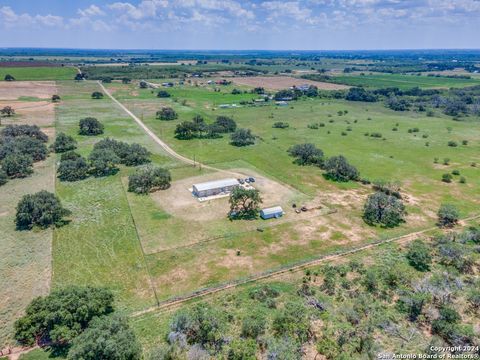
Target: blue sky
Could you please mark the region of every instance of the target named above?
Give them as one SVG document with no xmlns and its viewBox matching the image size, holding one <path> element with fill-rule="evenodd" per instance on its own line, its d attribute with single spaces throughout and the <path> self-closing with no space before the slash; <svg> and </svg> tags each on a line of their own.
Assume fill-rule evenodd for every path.
<svg viewBox="0 0 480 360">
<path fill-rule="evenodd" d="M 0 0 L 0 47 L 45 47 L 143 49 L 280 49 L 319 50 L 342 49 L 402 49 L 425 48 L 480 48 L 480 39 L 478 35 L 480 24 L 480 0 L 299 0 L 295 1 L 255 0 L 80 0 L 73 1 L 59 0 Z"/>
</svg>

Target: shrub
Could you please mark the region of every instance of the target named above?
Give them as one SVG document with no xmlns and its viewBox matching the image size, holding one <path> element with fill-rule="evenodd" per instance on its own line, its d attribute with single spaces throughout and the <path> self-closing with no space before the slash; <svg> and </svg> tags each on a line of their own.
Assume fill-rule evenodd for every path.
<svg viewBox="0 0 480 360">
<path fill-rule="evenodd" d="M 116 315 L 108 316 L 95 317 L 90 321 L 87 329 L 77 337 L 73 339 L 71 348 L 69 349 L 68 356 L 68 360 L 87 360 L 108 359 L 137 360 L 141 359 L 142 349 L 133 331 L 128 324 L 127 319 Z"/>
<path fill-rule="evenodd" d="M 393 227 L 397 226 L 404 221 L 405 212 L 405 208 L 401 200 L 394 196 L 388 195 L 383 192 L 377 192 L 370 195 L 365 203 L 363 211 L 363 217 L 366 223 L 373 225 L 375 224 L 379 224 L 385 227 Z"/>
<path fill-rule="evenodd" d="M 59 95 L 55 94 L 51 96 L 53 97 L 51 98 L 52 102 L 59 102 L 61 99 Z"/>
<path fill-rule="evenodd" d="M 454 141 L 448 141 L 448 146 L 453 147 L 457 147 L 458 145 L 458 143 Z"/>
<path fill-rule="evenodd" d="M 6 116 L 6 117 L 10 117 L 14 115 L 15 114 L 15 110 L 10 106 L 6 106 L 1 109 L 0 110 L 0 114 Z"/>
<path fill-rule="evenodd" d="M 322 150 L 317 148 L 314 144 L 308 143 L 303 144 L 298 144 L 291 147 L 287 150 L 289 155 L 295 158 L 294 162 L 299 165 L 313 165 L 322 166 L 324 161 L 324 154 Z"/>
<path fill-rule="evenodd" d="M 33 173 L 33 160 L 29 155 L 25 155 L 16 153 L 13 153 L 8 155 L 3 159 L 2 164 L 2 170 L 8 177 L 13 178 L 23 178 L 28 176 Z"/>
<path fill-rule="evenodd" d="M 23 317 L 16 321 L 15 326 L 15 339 L 24 345 L 31 346 L 38 342 L 50 342 L 52 347 L 61 347 L 66 346 L 88 326 L 92 319 L 99 316 L 111 313 L 113 310 L 113 296 L 111 292 L 107 290 L 90 287 L 72 287 L 74 286 L 61 289 L 53 289 L 50 294 L 44 297 L 37 297 L 29 304 Z"/>
<path fill-rule="evenodd" d="M 147 167 L 145 168 L 139 169 L 133 174 L 129 176 L 128 191 L 130 192 L 134 192 L 138 194 L 144 194 L 150 192 L 154 189 L 167 189 L 170 185 L 171 177 L 170 172 L 166 169 L 155 167 Z"/>
<path fill-rule="evenodd" d="M 442 181 L 446 183 L 451 183 L 453 178 L 453 177 L 450 173 L 446 173 L 442 175 Z"/>
<path fill-rule="evenodd" d="M 255 136 L 252 134 L 250 129 L 237 129 L 231 136 L 231 144 L 238 147 L 251 145 L 255 143 Z"/>
<path fill-rule="evenodd" d="M 103 176 L 114 175 L 118 170 L 117 164 L 121 163 L 120 162 L 120 158 L 116 155 L 114 151 L 110 149 L 94 149 L 91 153 L 89 157 L 91 168 L 91 172 L 96 176 Z"/>
<path fill-rule="evenodd" d="M 8 125 L 0 131 L 0 136 L 6 138 L 10 138 L 26 136 L 28 137 L 37 139 L 43 142 L 48 142 L 48 136 L 40 130 L 39 126 L 33 125 Z"/>
<path fill-rule="evenodd" d="M 466 178 L 462 176 L 461 176 L 459 180 L 459 183 L 464 184 L 466 183 Z"/>
<path fill-rule="evenodd" d="M 92 136 L 103 134 L 104 130 L 104 128 L 103 124 L 99 122 L 96 118 L 91 117 L 87 117 L 80 120 L 79 125 L 79 134 L 81 135 Z"/>
<path fill-rule="evenodd" d="M 164 90 L 160 90 L 157 94 L 157 97 L 162 98 L 167 98 L 171 96 L 170 93 Z"/>
<path fill-rule="evenodd" d="M 462 145 L 466 146 L 467 144 L 468 146 L 468 140 L 462 140 Z"/>
<path fill-rule="evenodd" d="M 30 194 L 23 196 L 16 208 L 16 216 L 15 220 L 17 229 L 22 230 L 30 229 L 34 226 L 37 226 L 41 228 L 46 228 L 52 225 L 58 226 L 64 223 L 63 217 L 68 215 L 71 213 L 62 207 L 60 200 L 52 193 L 45 191 L 41 191 L 32 195 Z"/>
<path fill-rule="evenodd" d="M 58 178 L 62 181 L 76 181 L 84 179 L 88 177 L 89 169 L 87 162 L 82 156 L 77 157 L 79 158 L 62 160 L 57 170 Z"/>
<path fill-rule="evenodd" d="M 456 176 L 460 175 L 460 171 L 458 169 L 454 169 L 452 172 L 452 175 L 458 175 Z"/>
<path fill-rule="evenodd" d="M 12 75 L 8 74 L 6 74 L 4 78 L 4 80 L 9 82 L 14 81 L 15 81 L 15 79 Z"/>
<path fill-rule="evenodd" d="M 92 99 L 102 99 L 104 96 L 105 95 L 101 92 L 96 91 L 92 93 L 91 96 Z"/>
<path fill-rule="evenodd" d="M 242 321 L 241 333 L 243 337 L 248 337 L 254 339 L 256 339 L 260 336 L 264 334 L 266 327 L 266 323 L 265 314 L 258 312 L 254 312 L 256 313 L 251 313 L 245 316 L 245 317 Z"/>
<path fill-rule="evenodd" d="M 300 303 L 287 302 L 285 306 L 273 319 L 272 328 L 273 332 L 279 337 L 287 337 L 295 340 L 302 344 L 307 341 L 310 328 L 310 325 L 304 305 Z"/>
<path fill-rule="evenodd" d="M 289 124 L 285 122 L 275 122 L 272 127 L 275 128 L 277 128 L 284 129 L 289 127 Z"/>
<path fill-rule="evenodd" d="M 56 137 L 55 141 L 51 146 L 51 147 L 55 153 L 61 153 L 75 149 L 77 144 L 74 138 L 65 134 L 61 132 Z"/>
<path fill-rule="evenodd" d="M 326 162 L 324 167 L 326 171 L 327 178 L 337 181 L 342 182 L 346 182 L 350 180 L 358 180 L 360 175 L 358 171 L 354 166 L 350 165 L 344 156 L 340 155 L 329 158 Z"/>
<path fill-rule="evenodd" d="M 438 225 L 441 227 L 452 227 L 457 224 L 457 223 L 459 219 L 459 212 L 455 205 L 449 204 L 442 204 L 439 209 L 437 214 L 438 216 Z"/>
<path fill-rule="evenodd" d="M 157 111 L 156 115 L 158 119 L 168 121 L 174 120 L 178 118 L 178 114 L 170 107 L 164 107 L 159 111 Z"/>
<path fill-rule="evenodd" d="M 432 260 L 432 256 L 429 247 L 421 240 L 417 239 L 411 243 L 408 247 L 408 251 L 406 257 L 409 262 L 409 264 L 417 270 L 422 272 L 429 271 Z"/>
</svg>

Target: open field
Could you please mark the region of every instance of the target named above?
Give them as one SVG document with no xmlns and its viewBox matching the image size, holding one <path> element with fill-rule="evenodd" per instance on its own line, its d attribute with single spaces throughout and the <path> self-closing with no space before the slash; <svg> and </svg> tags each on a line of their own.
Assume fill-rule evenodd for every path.
<svg viewBox="0 0 480 360">
<path fill-rule="evenodd" d="M 331 82 L 353 86 L 363 86 L 376 88 L 395 87 L 402 89 L 408 89 L 413 87 L 428 88 L 460 88 L 470 86 L 480 85 L 480 79 L 474 77 L 470 79 L 453 78 L 412 75 L 390 74 L 376 74 L 368 73 L 364 75 L 357 74 L 332 76 Z"/>
<path fill-rule="evenodd" d="M 348 89 L 348 86 L 329 83 L 309 80 L 290 77 L 288 76 L 276 76 L 268 77 L 259 76 L 255 77 L 238 77 L 228 78 L 236 84 L 241 85 L 252 87 L 262 87 L 269 90 L 279 90 L 289 88 L 293 86 L 308 85 L 316 86 L 321 90 L 337 90 Z"/>
<path fill-rule="evenodd" d="M 0 81 L 4 81 L 5 75 L 10 74 L 18 81 L 26 80 L 29 81 L 52 80 L 71 80 L 76 76 L 77 70 L 73 67 L 0 67 Z"/>
<path fill-rule="evenodd" d="M 42 190 L 54 191 L 55 157 L 51 156 L 44 161 L 35 164 L 33 175 L 27 178 L 10 180 L 7 184 L 0 187 L 0 246 L 2 253 L 0 260 L 0 286 L 2 294 L 0 298 L 0 349 L 7 345 L 13 344 L 12 335 L 12 324 L 23 313 L 24 309 L 34 297 L 47 294 L 50 288 L 51 268 L 51 256 L 52 230 L 38 231 L 16 231 L 14 222 L 16 205 L 23 195 Z M 34 124 L 40 126 L 45 133 L 52 139 L 55 133 L 54 128 L 55 117 L 53 104 L 45 101 L 22 101 L 18 100 L 8 101 L 0 100 L 0 107 L 10 105 L 16 109 L 16 115 L 10 118 L 2 118 L 2 125 L 15 124 Z M 31 96 L 32 93 L 45 94 L 56 91 L 55 83 L 36 83 L 29 82 L 12 84 L 0 83 L 0 99 L 14 99 Z"/>
<path fill-rule="evenodd" d="M 46 99 L 50 99 L 53 94 L 56 94 L 57 90 L 55 83 L 51 81 L 24 81 L 6 82 L 2 81 L 4 82 L 0 82 L 0 100 L 15 100 L 22 97 L 31 98 Z"/>
</svg>

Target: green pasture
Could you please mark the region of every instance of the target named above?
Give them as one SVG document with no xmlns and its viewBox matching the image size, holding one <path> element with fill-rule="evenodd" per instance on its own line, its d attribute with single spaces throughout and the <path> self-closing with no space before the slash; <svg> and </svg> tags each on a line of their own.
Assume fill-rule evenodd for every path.
<svg viewBox="0 0 480 360">
<path fill-rule="evenodd" d="M 5 76 L 8 74 L 12 75 L 17 81 L 27 81 L 56 80 L 73 80 L 78 71 L 72 67 L 0 67 L 0 81 L 4 81 Z"/>
<path fill-rule="evenodd" d="M 364 75 L 357 74 L 333 76 L 331 81 L 342 84 L 354 86 L 363 86 L 376 88 L 397 87 L 401 89 L 407 89 L 415 87 L 426 88 L 460 88 L 470 86 L 480 85 L 480 79 L 476 78 L 468 79 L 429 76 L 421 75 L 383 74 L 377 74 L 367 73 Z"/>
</svg>

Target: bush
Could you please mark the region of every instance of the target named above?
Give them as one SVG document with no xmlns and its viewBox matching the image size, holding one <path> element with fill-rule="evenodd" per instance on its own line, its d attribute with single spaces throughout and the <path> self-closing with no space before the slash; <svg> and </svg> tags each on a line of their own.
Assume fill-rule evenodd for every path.
<svg viewBox="0 0 480 360">
<path fill-rule="evenodd" d="M 50 294 L 44 297 L 36 297 L 27 307 L 25 315 L 15 322 L 14 326 L 15 330 L 15 339 L 24 345 L 32 346 L 39 342 L 47 343 L 51 342 L 51 347 L 61 347 L 66 346 L 87 327 L 92 319 L 99 316 L 111 313 L 113 310 L 113 296 L 111 292 L 107 290 L 90 287 L 72 287 L 61 289 L 53 289 Z"/>
<path fill-rule="evenodd" d="M 2 170 L 8 177 L 13 178 L 23 178 L 28 176 L 33 173 L 33 161 L 30 156 L 16 153 L 13 153 L 8 155 L 3 159 L 2 164 Z"/>
<path fill-rule="evenodd" d="M 97 92 L 93 92 L 91 95 L 91 98 L 94 99 L 102 99 L 104 96 L 105 95 L 101 92 L 95 91 Z"/>
<path fill-rule="evenodd" d="M 256 360 L 257 344 L 253 339 L 235 339 L 228 345 L 227 355 L 226 360 Z"/>
<path fill-rule="evenodd" d="M 285 122 L 275 122 L 272 127 L 275 128 L 277 128 L 284 129 L 289 127 L 289 124 Z"/>
<path fill-rule="evenodd" d="M 448 173 L 446 173 L 442 175 L 442 181 L 446 183 L 451 183 L 453 178 L 452 174 Z"/>
<path fill-rule="evenodd" d="M 88 177 L 89 169 L 87 162 L 83 157 L 79 156 L 78 158 L 72 159 L 62 160 L 57 170 L 58 178 L 62 181 L 76 181 L 84 179 Z"/>
<path fill-rule="evenodd" d="M 162 98 L 169 98 L 171 96 L 168 92 L 164 90 L 160 90 L 157 94 L 157 97 Z"/>
<path fill-rule="evenodd" d="M 308 143 L 303 144 L 298 144 L 291 147 L 287 150 L 289 155 L 295 158 L 294 162 L 299 165 L 313 165 L 322 166 L 324 162 L 324 154 L 322 150 L 317 148 L 314 144 Z"/>
<path fill-rule="evenodd" d="M 6 116 L 6 117 L 10 117 L 14 115 L 15 114 L 15 110 L 10 106 L 6 106 L 1 109 L 0 110 L 0 114 Z"/>
<path fill-rule="evenodd" d="M 61 132 L 56 137 L 55 141 L 51 146 L 51 147 L 55 153 L 62 153 L 67 151 L 74 150 L 76 147 L 77 143 L 74 138 L 65 134 Z"/>
<path fill-rule="evenodd" d="M 237 129 L 231 136 L 231 144 L 238 147 L 251 145 L 255 143 L 255 136 L 252 134 L 250 129 Z"/>
<path fill-rule="evenodd" d="M 15 220 L 17 229 L 22 230 L 30 229 L 34 226 L 37 226 L 41 228 L 46 228 L 52 225 L 58 226 L 64 224 L 63 217 L 68 215 L 71 213 L 62 207 L 60 200 L 52 193 L 45 191 L 40 191 L 39 193 L 24 195 L 16 207 L 16 216 Z"/>
<path fill-rule="evenodd" d="M 148 167 L 146 168 L 138 169 L 135 173 L 129 176 L 128 191 L 130 192 L 134 192 L 138 194 L 144 194 L 150 192 L 155 189 L 167 189 L 170 185 L 171 177 L 170 172 L 166 169 L 155 167 Z"/>
<path fill-rule="evenodd" d="M 15 81 L 15 79 L 12 75 L 8 74 L 6 74 L 4 78 L 5 81 L 10 81 L 8 82 L 12 81 Z"/>
<path fill-rule="evenodd" d="M 350 180 L 358 180 L 360 175 L 357 169 L 353 166 L 349 164 L 344 156 L 340 155 L 329 158 L 326 162 L 324 167 L 326 171 L 327 178 L 337 181 L 342 182 L 346 182 Z"/>
<path fill-rule="evenodd" d="M 457 224 L 457 223 L 459 219 L 459 212 L 457 208 L 453 205 L 451 204 L 442 204 L 439 209 L 437 213 L 438 219 L 438 225 L 441 227 L 452 227 Z"/>
<path fill-rule="evenodd" d="M 51 97 L 52 102 L 59 102 L 61 99 L 59 95 L 55 94 Z"/>
<path fill-rule="evenodd" d="M 287 337 L 302 343 L 306 342 L 308 339 L 310 327 L 309 321 L 305 307 L 300 303 L 287 302 L 285 306 L 273 319 L 272 328 L 273 332 L 279 337 Z"/>
<path fill-rule="evenodd" d="M 421 240 L 417 239 L 411 243 L 408 247 L 408 251 L 406 257 L 409 262 L 409 264 L 417 270 L 422 272 L 429 271 L 432 260 L 432 256 L 429 247 Z"/>
<path fill-rule="evenodd" d="M 454 141 L 448 141 L 448 146 L 453 147 L 457 147 L 458 145 L 458 143 Z"/>
<path fill-rule="evenodd" d="M 110 149 L 94 149 L 90 154 L 89 158 L 91 169 L 92 174 L 99 177 L 102 176 L 114 175 L 119 170 L 117 166 L 120 162 L 120 158 L 116 155 L 114 151 Z"/>
<path fill-rule="evenodd" d="M 68 360 L 95 360 L 100 359 L 123 360 L 137 360 L 141 359 L 142 348 L 136 338 L 135 334 L 128 324 L 127 319 L 119 316 L 114 315 L 112 316 L 105 316 L 93 318 L 87 329 L 72 341 L 72 345 L 68 353 Z"/>
<path fill-rule="evenodd" d="M 104 128 L 103 124 L 99 122 L 96 118 L 91 117 L 87 117 L 80 120 L 79 125 L 79 134 L 81 135 L 92 136 L 103 134 L 104 130 Z"/>
<path fill-rule="evenodd" d="M 28 137 L 37 139 L 43 142 L 48 142 L 48 136 L 40 130 L 39 126 L 33 125 L 8 125 L 0 131 L 0 136 L 5 138 L 26 136 Z"/>
<path fill-rule="evenodd" d="M 266 327 L 266 323 L 265 314 L 257 312 L 255 313 L 251 313 L 246 315 L 242 322 L 241 333 L 243 337 L 255 339 L 264 334 Z"/>
<path fill-rule="evenodd" d="M 158 119 L 168 121 L 174 120 L 178 118 L 178 114 L 170 107 L 164 107 L 159 111 L 157 111 L 156 115 Z"/>
<path fill-rule="evenodd" d="M 397 226 L 404 221 L 405 212 L 405 208 L 401 200 L 394 196 L 388 195 L 383 192 L 376 192 L 368 197 L 363 210 L 363 217 L 366 223 L 371 224 L 369 225 L 379 224 L 385 227 L 393 227 Z"/>
</svg>

